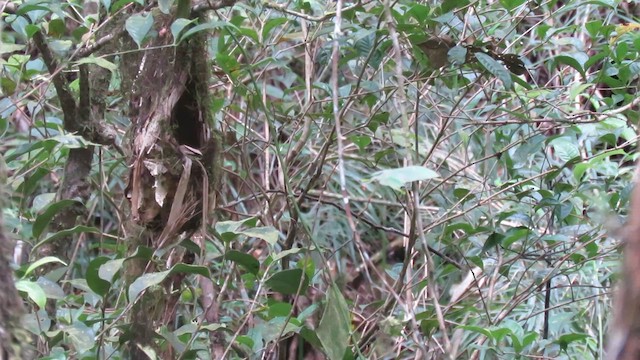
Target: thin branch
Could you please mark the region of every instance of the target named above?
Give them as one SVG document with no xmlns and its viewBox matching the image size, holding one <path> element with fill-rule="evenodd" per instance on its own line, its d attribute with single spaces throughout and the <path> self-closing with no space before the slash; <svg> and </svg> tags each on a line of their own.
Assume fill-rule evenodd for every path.
<svg viewBox="0 0 640 360">
<path fill-rule="evenodd" d="M 334 17 L 338 16 L 338 11 L 328 12 L 321 16 L 312 16 L 299 12 L 287 9 L 287 5 L 276 4 L 267 2 L 263 3 L 263 5 L 266 8 L 272 9 L 283 13 L 310 21 L 315 22 L 319 22 L 327 20 Z M 341 9 L 342 12 L 347 11 L 354 9 L 363 5 L 360 0 L 356 2 L 356 3 L 348 7 Z"/>
<path fill-rule="evenodd" d="M 81 48 L 72 55 L 71 61 L 86 57 L 96 52 L 102 48 L 110 42 L 117 39 L 126 32 L 124 26 L 120 31 L 106 35 L 98 40 L 92 44 Z"/>
<path fill-rule="evenodd" d="M 228 0 L 210 1 L 208 0 L 204 2 L 197 4 L 192 7 L 192 15 L 196 16 L 205 11 L 221 9 L 227 7 L 231 7 L 236 4 L 236 0 Z"/>
<path fill-rule="evenodd" d="M 58 64 L 46 43 L 41 30 L 37 30 L 33 36 L 34 43 L 38 49 L 49 72 L 52 76 L 52 80 L 60 101 L 64 117 L 64 126 L 65 130 L 72 132 L 80 130 L 76 117 L 76 103 L 74 98 L 69 89 L 67 80 L 64 77 L 60 69 L 58 69 Z"/>
</svg>

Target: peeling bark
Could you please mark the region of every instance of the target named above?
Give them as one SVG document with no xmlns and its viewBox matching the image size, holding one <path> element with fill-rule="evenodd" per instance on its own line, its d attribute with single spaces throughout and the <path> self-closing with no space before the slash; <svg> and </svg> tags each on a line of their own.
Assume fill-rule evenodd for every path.
<svg viewBox="0 0 640 360">
<path fill-rule="evenodd" d="M 129 284 L 145 273 L 165 270 L 179 262 L 191 263 L 193 256 L 177 245 L 201 229 L 201 225 L 207 223 L 214 186 L 219 144 L 213 135 L 209 111 L 208 74 L 204 34 L 196 34 L 177 46 L 172 46 L 174 41 L 169 30 L 176 17 L 153 11 L 155 36 L 148 40 L 141 51 L 125 53 L 122 63 L 122 78 L 132 80 L 123 83 L 123 93 L 128 94 L 129 114 L 132 125 L 129 160 L 131 169 L 126 194 L 131 206 L 130 229 L 136 229 L 128 239 L 131 254 L 141 247 L 150 247 L 154 254 L 153 263 L 144 258 L 132 259 L 126 263 L 126 279 Z M 135 303 L 130 313 L 131 329 L 127 351 L 131 358 L 146 358 L 143 348 L 151 348 L 162 358 L 171 359 L 174 351 L 169 347 L 160 347 L 154 342 L 156 330 L 163 326 L 173 331 L 181 284 L 185 276 L 175 274 L 165 281 L 161 289 L 148 289 L 136 299 L 128 299 Z M 134 49 L 138 46 L 125 37 L 123 44 L 124 49 Z"/>
</svg>

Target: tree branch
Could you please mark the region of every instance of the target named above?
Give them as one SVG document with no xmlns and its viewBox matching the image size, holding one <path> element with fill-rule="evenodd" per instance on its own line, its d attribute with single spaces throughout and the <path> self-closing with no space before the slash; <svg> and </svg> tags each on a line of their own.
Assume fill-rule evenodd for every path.
<svg viewBox="0 0 640 360">
<path fill-rule="evenodd" d="M 46 43 L 44 36 L 41 30 L 37 30 L 33 36 L 33 40 L 41 55 L 44 62 L 47 67 L 49 72 L 52 76 L 52 80 L 60 101 L 64 117 L 64 127 L 66 131 L 73 132 L 78 131 L 80 127 L 76 118 L 76 102 L 68 87 L 68 82 L 63 76 L 61 69 L 58 69 L 58 64 Z"/>
<path fill-rule="evenodd" d="M 302 13 L 287 9 L 286 5 L 277 4 L 266 2 L 262 4 L 266 8 L 272 9 L 280 12 L 310 21 L 315 22 L 319 22 L 327 20 L 336 16 L 336 11 L 328 12 L 321 16 L 311 16 L 307 14 Z M 356 3 L 350 6 L 343 8 L 342 11 L 348 11 L 358 7 L 362 5 L 361 1 L 356 1 Z"/>
<path fill-rule="evenodd" d="M 212 10 L 216 10 L 221 9 L 227 7 L 231 7 L 236 4 L 236 0 L 225 0 L 211 1 L 207 0 L 198 4 L 197 4 L 192 7 L 192 15 L 196 16 L 205 11 Z"/>
</svg>

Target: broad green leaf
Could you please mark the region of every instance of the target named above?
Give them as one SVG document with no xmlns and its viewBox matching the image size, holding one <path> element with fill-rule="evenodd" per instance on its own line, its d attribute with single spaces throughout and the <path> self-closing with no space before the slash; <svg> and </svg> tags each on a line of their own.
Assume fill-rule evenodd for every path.
<svg viewBox="0 0 640 360">
<path fill-rule="evenodd" d="M 245 220 L 237 221 L 221 221 L 216 223 L 215 228 L 216 232 L 220 234 L 229 233 L 239 233 L 238 228 L 239 230 L 241 226 L 246 225 L 249 219 Z"/>
<path fill-rule="evenodd" d="M 62 36 L 65 32 L 66 30 L 66 26 L 63 20 L 59 18 L 57 18 L 49 21 L 48 26 L 48 35 L 52 36 L 53 37 L 58 37 Z"/>
<path fill-rule="evenodd" d="M 485 335 L 488 338 L 493 340 L 493 334 L 487 329 L 479 326 L 469 325 L 464 325 L 457 327 L 460 329 L 467 330 Z"/>
<path fill-rule="evenodd" d="M 52 234 L 48 237 L 39 242 L 33 247 L 32 251 L 34 251 L 41 246 L 57 239 L 66 237 L 74 234 L 87 233 L 94 233 L 99 234 L 100 232 L 97 228 L 93 227 L 83 226 L 79 225 L 73 228 L 62 230 Z"/>
<path fill-rule="evenodd" d="M 122 267 L 123 264 L 126 259 L 118 259 L 112 260 L 107 261 L 99 267 L 98 275 L 102 279 L 110 283 L 112 283 L 115 276 Z"/>
<path fill-rule="evenodd" d="M 55 199 L 58 193 L 52 192 L 49 193 L 44 193 L 36 195 L 32 203 L 32 211 L 36 213 L 40 213 L 40 212 L 44 211 L 45 207 L 51 204 Z"/>
<path fill-rule="evenodd" d="M 567 137 L 560 137 L 552 140 L 548 145 L 553 147 L 555 155 L 559 157 L 562 161 L 566 162 L 580 156 L 580 151 L 577 144 L 577 140 L 570 139 Z"/>
<path fill-rule="evenodd" d="M 274 18 L 269 18 L 264 24 L 261 35 L 261 42 L 263 42 L 264 43 L 267 39 L 272 29 L 278 26 L 286 23 L 290 20 L 284 17 L 276 17 Z"/>
<path fill-rule="evenodd" d="M 368 145 L 370 145 L 372 141 L 371 137 L 367 136 L 352 136 L 348 138 L 350 139 L 353 143 L 357 145 L 360 151 L 364 151 Z"/>
<path fill-rule="evenodd" d="M 512 81 L 511 74 L 505 67 L 505 66 L 488 55 L 480 52 L 476 52 L 475 56 L 479 63 L 484 67 L 492 74 L 502 81 L 503 84 L 506 89 L 511 89 L 513 85 Z"/>
<path fill-rule="evenodd" d="M 226 324 L 212 323 L 210 324 L 206 324 L 200 327 L 202 328 L 202 329 L 213 332 L 214 331 L 218 331 L 216 330 L 222 329 L 226 330 L 227 329 L 227 325 Z"/>
<path fill-rule="evenodd" d="M 449 12 L 460 8 L 465 6 L 469 4 L 469 0 L 445 0 L 442 2 L 441 9 L 442 13 L 449 13 Z"/>
<path fill-rule="evenodd" d="M 35 335 L 39 335 L 49 330 L 51 326 L 51 320 L 44 307 L 41 307 L 40 310 L 29 313 L 23 314 L 20 319 L 20 326 Z M 62 359 L 67 360 L 66 356 Z"/>
<path fill-rule="evenodd" d="M 273 227 L 269 226 L 267 227 L 258 227 L 246 229 L 241 231 L 240 233 L 249 237 L 253 237 L 264 240 L 272 246 L 276 244 L 279 236 L 278 230 Z"/>
<path fill-rule="evenodd" d="M 316 332 L 325 352 L 330 360 L 342 360 L 345 354 L 350 338 L 350 327 L 351 323 L 349 310 L 346 302 L 342 294 L 336 285 L 332 283 L 327 292 L 327 304 Z"/>
<path fill-rule="evenodd" d="M 506 10 L 510 11 L 526 2 L 526 0 L 500 0 L 500 2 Z"/>
<path fill-rule="evenodd" d="M 172 24 L 170 28 L 175 43 L 179 39 L 181 34 L 185 28 L 196 21 L 195 19 L 189 20 L 190 19 L 181 18 L 177 18 Z"/>
<path fill-rule="evenodd" d="M 288 269 L 276 273 L 266 280 L 265 284 L 272 290 L 285 295 L 304 294 L 309 284 L 309 280 L 308 278 L 302 269 Z"/>
<path fill-rule="evenodd" d="M 401 190 L 403 186 L 410 182 L 438 178 L 439 176 L 436 172 L 427 168 L 420 166 L 409 166 L 407 167 L 384 170 L 374 173 L 371 178 L 372 181 L 376 181 L 382 185 L 388 186 L 396 190 Z"/>
<path fill-rule="evenodd" d="M 89 264 L 87 268 L 86 274 L 86 278 L 87 284 L 93 292 L 103 297 L 107 294 L 110 288 L 111 284 L 110 282 L 103 279 L 99 276 L 99 272 L 102 265 L 106 263 L 111 259 L 105 256 L 101 256 L 92 260 Z"/>
<path fill-rule="evenodd" d="M 246 253 L 235 250 L 229 250 L 225 255 L 225 259 L 232 261 L 238 264 L 254 275 L 257 275 L 259 271 L 260 265 L 259 261 L 252 256 Z"/>
<path fill-rule="evenodd" d="M 144 274 L 138 278 L 129 286 L 128 295 L 129 299 L 131 302 L 135 301 L 139 294 L 146 289 L 159 284 L 165 280 L 168 276 L 177 273 L 197 274 L 209 278 L 210 276 L 209 270 L 205 267 L 193 265 L 181 264 L 177 264 L 169 270 L 153 273 Z"/>
<path fill-rule="evenodd" d="M 147 14 L 133 14 L 126 20 L 125 24 L 125 28 L 131 37 L 138 46 L 141 47 L 143 41 L 146 36 L 152 27 L 154 20 L 152 15 L 149 13 Z"/>
<path fill-rule="evenodd" d="M 67 55 L 72 48 L 73 46 L 73 42 L 69 40 L 53 40 L 48 43 L 49 47 L 56 55 L 63 56 Z"/>
<path fill-rule="evenodd" d="M 21 44 L 13 44 L 0 42 L 0 55 L 7 53 L 11 53 L 20 51 L 24 51 L 25 45 Z"/>
<path fill-rule="evenodd" d="M 268 318 L 283 317 L 288 317 L 291 313 L 293 305 L 287 302 L 275 301 L 270 301 L 267 305 Z"/>
<path fill-rule="evenodd" d="M 33 225 L 33 236 L 38 239 L 42 233 L 50 223 L 54 216 L 64 211 L 68 211 L 67 208 L 76 205 L 82 206 L 81 202 L 74 200 L 62 200 L 49 205 L 44 212 L 37 217 Z"/>
<path fill-rule="evenodd" d="M 210 21 L 203 24 L 200 24 L 192 28 L 187 31 L 181 36 L 177 42 L 180 42 L 201 31 L 214 30 L 228 28 L 238 30 L 238 28 L 230 23 L 225 21 Z"/>
<path fill-rule="evenodd" d="M 513 228 L 508 230 L 505 235 L 504 239 L 501 240 L 501 244 L 505 249 L 509 249 L 512 244 L 519 240 L 526 241 L 531 235 L 531 230 L 526 227 L 519 227 L 517 228 Z"/>
<path fill-rule="evenodd" d="M 578 333 L 571 333 L 569 334 L 564 334 L 559 337 L 555 342 L 559 344 L 560 345 L 561 349 L 566 351 L 569 344 L 576 341 L 581 341 L 590 338 L 590 336 L 586 334 Z"/>
<path fill-rule="evenodd" d="M 456 65 L 460 65 L 465 63 L 466 62 L 467 52 L 467 48 L 466 48 L 462 46 L 455 46 L 448 50 L 448 58 L 449 62 Z"/>
<path fill-rule="evenodd" d="M 162 13 L 167 14 L 169 14 L 172 6 L 174 2 L 174 0 L 158 0 L 158 7 Z"/>
<path fill-rule="evenodd" d="M 91 55 L 91 56 L 83 58 L 77 61 L 77 64 L 93 64 L 101 67 L 111 71 L 115 71 L 119 68 L 118 67 L 117 65 L 109 61 L 104 58 L 98 57 Z"/>
<path fill-rule="evenodd" d="M 278 252 L 274 254 L 271 254 L 272 261 L 277 261 L 289 255 L 299 253 L 300 251 L 307 250 L 315 250 L 315 246 L 310 246 L 312 247 L 304 248 L 298 248 L 296 247 L 291 249 Z"/>
<path fill-rule="evenodd" d="M 129 301 L 134 302 L 137 298 L 140 293 L 149 287 L 157 285 L 164 281 L 166 277 L 170 275 L 171 270 L 166 270 L 166 271 L 151 273 L 144 274 L 135 280 L 129 287 L 128 293 Z"/>
<path fill-rule="evenodd" d="M 45 293 L 42 289 L 37 283 L 27 280 L 18 280 L 15 284 L 17 290 L 27 293 L 28 296 L 39 308 L 44 309 L 46 305 L 46 297 Z"/>
<path fill-rule="evenodd" d="M 581 74 L 584 79 L 585 77 L 585 71 L 583 67 L 583 62 L 578 60 L 574 53 L 570 55 L 559 55 L 555 57 L 553 61 L 555 67 L 559 64 L 564 64 L 569 66 L 575 69 Z M 580 58 L 581 61 L 585 59 Z"/>
<path fill-rule="evenodd" d="M 487 251 L 494 248 L 496 246 L 500 245 L 505 238 L 505 235 L 495 232 L 494 232 L 488 236 L 483 246 L 482 252 Z"/>
<path fill-rule="evenodd" d="M 68 265 L 65 262 L 56 257 L 52 256 L 46 256 L 35 261 L 29 265 L 22 278 L 24 279 L 30 275 L 33 271 L 43 265 L 50 263 L 59 263 L 64 266 Z"/>
<path fill-rule="evenodd" d="M 28 38 L 31 39 L 36 32 L 39 31 L 39 27 L 38 26 L 33 24 L 30 24 L 25 26 L 24 30 Z"/>
<path fill-rule="evenodd" d="M 285 335 L 292 333 L 299 333 L 301 326 L 295 317 L 277 317 L 268 321 L 265 325 L 266 328 L 275 330 L 277 331 L 268 331 L 263 333 L 265 342 L 271 342 L 277 339 L 280 334 Z"/>
<path fill-rule="evenodd" d="M 49 299 L 53 299 L 58 300 L 64 299 L 66 295 L 64 291 L 60 285 L 56 282 L 44 276 L 39 276 L 36 282 L 44 292 L 46 297 Z"/>
<path fill-rule="evenodd" d="M 95 331 L 84 323 L 80 321 L 75 321 L 70 325 L 62 326 L 62 330 L 66 333 L 73 346 L 78 353 L 82 353 L 86 352 L 90 350 L 96 346 Z"/>
</svg>

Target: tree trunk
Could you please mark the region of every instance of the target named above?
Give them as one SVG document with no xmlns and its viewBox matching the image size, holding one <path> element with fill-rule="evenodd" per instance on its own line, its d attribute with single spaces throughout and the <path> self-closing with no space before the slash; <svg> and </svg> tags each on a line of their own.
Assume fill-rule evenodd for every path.
<svg viewBox="0 0 640 360">
<path fill-rule="evenodd" d="M 637 183 L 640 178 L 640 167 L 637 167 L 635 176 L 636 184 L 632 194 L 627 224 L 623 232 L 624 248 L 624 257 L 622 273 L 622 277 L 614 305 L 615 318 L 609 333 L 607 359 L 614 360 L 633 360 L 640 359 L 640 188 Z"/>
<path fill-rule="evenodd" d="M 201 34 L 194 35 L 177 46 L 172 46 L 174 40 L 168 30 L 176 17 L 171 15 L 166 15 L 154 10 L 150 13 L 154 19 L 155 36 L 148 40 L 140 51 L 126 53 L 122 60 L 122 78 L 132 80 L 123 82 L 123 94 L 128 94 L 129 113 L 132 124 L 131 150 L 128 161 L 131 169 L 126 193 L 131 205 L 128 241 L 132 253 L 144 247 L 152 249 L 154 262 L 142 257 L 127 261 L 126 277 L 129 284 L 145 273 L 166 270 L 178 262 L 192 263 L 194 256 L 177 247 L 181 240 L 189 237 L 206 225 L 216 174 L 214 170 L 218 153 L 218 143 L 212 134 L 207 81 L 209 77 L 206 58 L 205 37 Z M 167 279 L 161 288 L 149 288 L 136 299 L 129 299 L 134 305 L 131 311 L 131 327 L 128 351 L 132 358 L 141 359 L 152 349 L 163 358 L 172 358 L 172 349 L 160 348 L 153 342 L 155 329 L 165 325 L 170 331 L 174 329 L 175 310 L 183 275 L 174 275 Z M 123 49 L 136 49 L 137 45 L 129 38 L 124 38 Z"/>
<path fill-rule="evenodd" d="M 24 329 L 20 328 L 20 318 L 23 313 L 23 308 L 22 301 L 14 285 L 13 270 L 10 266 L 10 256 L 13 252 L 13 244 L 5 234 L 2 222 L 2 198 L 4 198 L 4 180 L 6 177 L 2 155 L 0 155 L 0 305 L 0 359 L 29 358 L 22 345 L 29 343 L 29 336 Z"/>
</svg>

